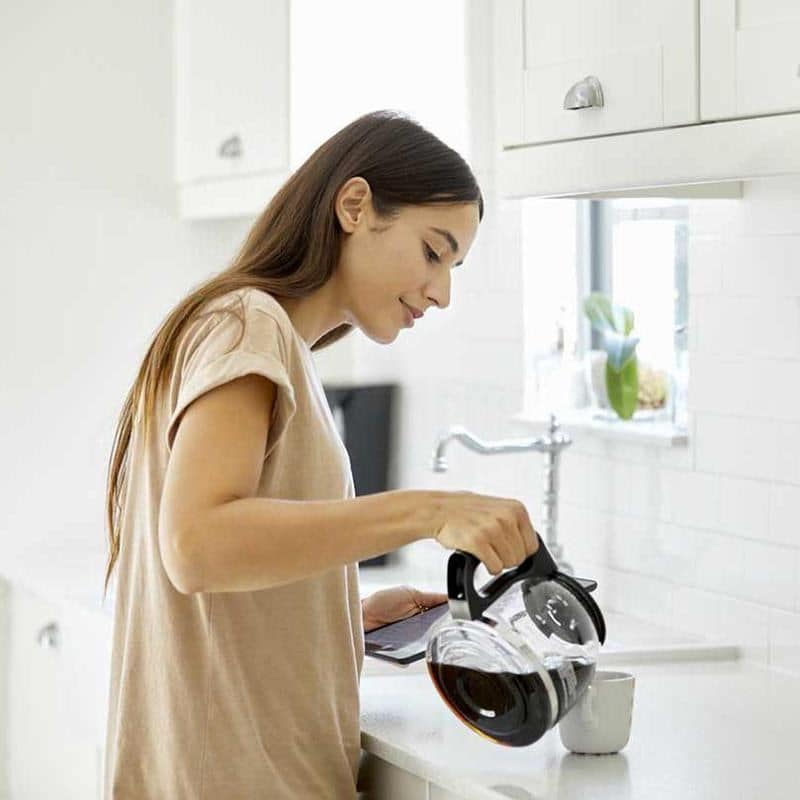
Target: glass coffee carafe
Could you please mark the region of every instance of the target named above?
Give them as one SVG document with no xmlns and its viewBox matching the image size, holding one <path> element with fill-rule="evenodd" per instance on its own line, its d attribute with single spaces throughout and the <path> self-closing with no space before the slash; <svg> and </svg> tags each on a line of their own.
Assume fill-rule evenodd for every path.
<svg viewBox="0 0 800 800">
<path fill-rule="evenodd" d="M 589 593 L 597 587 L 595 582 L 562 574 L 541 539 L 538 551 L 513 569 L 494 577 L 479 592 L 474 585 L 475 570 L 481 562 L 469 552 L 453 551 L 448 562 L 449 613 L 432 626 L 426 650 L 427 671 L 448 707 L 473 730 L 492 741 L 509 746 L 526 746 L 536 741 L 567 713 L 593 679 L 600 645 L 605 641 L 605 624 L 601 611 Z"/>
</svg>

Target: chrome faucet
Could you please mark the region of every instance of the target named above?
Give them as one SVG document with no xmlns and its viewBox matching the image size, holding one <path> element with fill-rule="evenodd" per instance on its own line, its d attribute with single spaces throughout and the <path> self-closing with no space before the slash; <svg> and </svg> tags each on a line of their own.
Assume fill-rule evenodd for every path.
<svg viewBox="0 0 800 800">
<path fill-rule="evenodd" d="M 544 453 L 544 493 L 541 508 L 542 525 L 544 529 L 546 546 L 562 572 L 573 576 L 574 571 L 571 565 L 563 559 L 563 549 L 557 540 L 557 515 L 558 461 L 561 450 L 573 442 L 568 434 L 559 431 L 559 425 L 554 414 L 550 414 L 548 433 L 540 437 L 498 440 L 493 442 L 484 442 L 461 426 L 453 426 L 439 436 L 435 448 L 432 467 L 434 472 L 445 472 L 448 467 L 445 451 L 449 442 L 454 439 L 459 441 L 469 449 L 481 454 L 491 455 L 500 453 L 519 452 L 532 450 Z"/>
</svg>

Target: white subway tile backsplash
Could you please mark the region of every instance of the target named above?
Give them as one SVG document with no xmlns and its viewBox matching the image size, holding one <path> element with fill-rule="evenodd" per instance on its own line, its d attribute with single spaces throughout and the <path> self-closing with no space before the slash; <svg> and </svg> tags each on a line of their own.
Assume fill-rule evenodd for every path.
<svg viewBox="0 0 800 800">
<path fill-rule="evenodd" d="M 748 657 L 800 672 L 800 402 L 800 225 L 800 175 L 747 183 L 741 200 L 690 201 L 688 446 L 655 448 L 609 440 L 565 427 L 574 443 L 561 454 L 558 535 L 570 563 L 601 581 L 597 596 L 604 608 L 621 611 L 693 633 L 742 644 Z M 465 272 L 454 274 L 452 310 L 431 318 L 423 345 L 408 346 L 390 362 L 417 389 L 402 412 L 408 428 L 400 466 L 401 484 L 481 491 L 520 498 L 541 530 L 542 455 L 484 457 L 453 445 L 450 473 L 436 477 L 427 466 L 434 431 L 460 422 L 485 439 L 542 434 L 508 417 L 521 410 L 525 381 L 523 351 L 522 274 L 518 202 L 497 199 L 496 225 L 483 227 Z M 433 572 L 444 570 L 447 553 L 427 550 L 416 557 L 427 558 Z"/>
<path fill-rule="evenodd" d="M 769 517 L 767 538 L 773 542 L 800 548 L 800 487 L 781 483 L 772 483 L 769 489 Z"/>
<path fill-rule="evenodd" d="M 675 583 L 711 591 L 735 595 L 739 588 L 743 567 L 743 559 L 740 541 L 719 533 L 675 525 L 662 525 L 657 526 L 656 537 L 659 547 L 660 557 L 656 562 L 656 576 Z"/>
<path fill-rule="evenodd" d="M 723 243 L 719 237 L 698 237 L 690 237 L 688 248 L 688 262 L 691 266 L 688 272 L 688 291 L 693 298 L 698 295 L 717 294 L 722 290 L 722 265 Z"/>
<path fill-rule="evenodd" d="M 717 355 L 701 352 L 692 355 L 691 387 L 689 391 L 689 405 L 693 410 L 749 417 L 760 417 L 777 420 L 800 421 L 800 405 L 796 399 L 800 390 L 800 360 L 778 360 L 763 358 Z"/>
<path fill-rule="evenodd" d="M 650 527 L 646 520 L 616 514 L 611 519 L 608 535 L 608 565 L 625 571 L 646 574 L 652 574 L 652 563 L 653 549 L 649 546 L 648 531 Z"/>
<path fill-rule="evenodd" d="M 662 476 L 662 484 L 664 495 L 664 508 L 666 519 L 678 525 L 712 529 L 717 528 L 719 519 L 719 478 L 716 474 L 690 471 L 664 470 Z"/>
<path fill-rule="evenodd" d="M 670 593 L 672 616 L 669 623 L 676 628 L 707 637 L 713 640 L 739 644 L 744 658 L 766 664 L 768 659 L 769 633 L 769 608 L 758 604 L 688 586 L 673 586 Z"/>
<path fill-rule="evenodd" d="M 740 230 L 746 219 L 744 204 L 740 199 L 726 199 L 710 202 L 701 200 L 697 201 L 689 201 L 690 227 L 690 238 L 727 235 L 733 230 Z"/>
<path fill-rule="evenodd" d="M 698 351 L 708 354 L 718 354 L 728 356 L 750 356 L 760 358 L 784 358 L 795 359 L 800 356 L 800 308 L 799 299 L 795 297 L 732 297 L 719 294 L 698 297 L 700 307 L 694 323 L 696 330 L 695 344 Z"/>
<path fill-rule="evenodd" d="M 647 467 L 658 463 L 658 459 L 657 452 L 650 448 L 639 444 L 635 444 L 628 442 L 608 439 L 608 451 L 611 457 L 616 461 L 623 461 L 629 463 Z"/>
<path fill-rule="evenodd" d="M 770 416 L 770 410 L 764 402 L 765 398 L 764 362 L 756 359 L 737 358 L 700 351 L 692 355 L 690 385 L 688 399 L 689 406 L 692 410 L 712 413 L 747 416 Z"/>
<path fill-rule="evenodd" d="M 718 290 L 725 295 L 738 295 L 755 298 L 760 297 L 781 297 L 800 296 L 800 235 L 780 236 L 748 236 L 723 239 L 721 247 L 722 280 Z M 690 273 L 695 268 L 690 249 Z M 700 253 L 701 259 L 706 254 Z M 704 268 L 700 266 L 701 275 Z"/>
<path fill-rule="evenodd" d="M 763 540 L 768 538 L 770 483 L 763 481 L 756 481 L 725 476 L 719 476 L 719 513 L 718 526 L 720 530 L 754 539 Z"/>
<path fill-rule="evenodd" d="M 793 611 L 795 605 L 795 589 L 798 578 L 797 570 L 798 562 L 796 549 L 755 541 L 741 540 L 741 545 L 744 555 L 744 568 L 740 596 L 761 604 Z"/>
<path fill-rule="evenodd" d="M 774 477 L 776 481 L 800 484 L 800 424 L 788 422 L 777 422 L 775 428 L 776 452 L 774 465 Z"/>
<path fill-rule="evenodd" d="M 589 474 L 589 489 L 590 507 L 601 512 L 609 512 L 615 510 L 613 505 L 615 478 L 611 464 L 607 459 L 593 458 Z"/>
<path fill-rule="evenodd" d="M 769 628 L 770 635 L 769 652 L 769 666 L 796 674 L 800 673 L 800 614 L 773 609 L 770 611 Z"/>
<path fill-rule="evenodd" d="M 673 599 L 674 585 L 648 576 L 644 576 L 631 572 L 605 567 L 602 571 L 603 579 L 603 600 L 605 609 L 635 616 L 666 626 L 671 626 L 673 617 Z M 684 626 L 681 630 L 693 632 L 690 628 Z"/>
<path fill-rule="evenodd" d="M 621 514 L 630 514 L 632 509 L 632 476 L 636 466 L 626 462 L 617 460 L 608 462 L 611 482 L 611 495 L 609 499 L 609 509 Z"/>
<path fill-rule="evenodd" d="M 631 465 L 629 508 L 632 515 L 650 519 L 663 519 L 667 511 L 667 502 L 664 494 L 660 468 L 655 463 Z"/>
<path fill-rule="evenodd" d="M 749 181 L 744 184 L 745 191 L 741 201 L 733 201 L 739 208 L 730 215 L 731 228 L 739 235 L 754 235 L 762 237 L 798 234 L 800 230 L 800 205 L 797 200 L 800 184 L 795 174 L 771 178 Z"/>
<path fill-rule="evenodd" d="M 771 479 L 775 470 L 776 456 L 775 423 L 770 420 L 729 416 L 697 412 L 695 416 L 696 464 L 698 470 L 734 476 L 767 479 Z"/>
<path fill-rule="evenodd" d="M 570 453 L 566 455 L 562 453 L 559 462 L 559 500 L 585 506 L 589 499 L 589 472 L 591 464 L 591 458 L 579 453 Z"/>
<path fill-rule="evenodd" d="M 558 539 L 563 546 L 566 557 L 573 563 L 577 560 L 586 560 L 596 563 L 605 564 L 609 562 L 610 544 L 610 515 L 586 509 L 570 503 L 565 503 L 559 506 Z"/>
</svg>

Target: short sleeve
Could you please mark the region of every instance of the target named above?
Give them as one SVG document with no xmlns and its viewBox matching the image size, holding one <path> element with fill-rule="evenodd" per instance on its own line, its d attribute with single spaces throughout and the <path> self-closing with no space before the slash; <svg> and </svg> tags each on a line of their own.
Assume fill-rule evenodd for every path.
<svg viewBox="0 0 800 800">
<path fill-rule="evenodd" d="M 192 333 L 191 343 L 178 367 L 180 376 L 177 400 L 171 412 L 165 433 L 166 448 L 171 451 L 181 416 L 188 406 L 201 395 L 223 384 L 248 374 L 259 374 L 273 382 L 277 387 L 274 408 L 264 455 L 265 460 L 285 431 L 296 409 L 294 391 L 289 376 L 289 354 L 285 334 L 278 320 L 263 310 L 245 303 L 231 311 L 221 311 L 215 314 L 210 323 L 205 323 Z M 245 324 L 244 334 L 238 317 L 243 311 Z"/>
</svg>

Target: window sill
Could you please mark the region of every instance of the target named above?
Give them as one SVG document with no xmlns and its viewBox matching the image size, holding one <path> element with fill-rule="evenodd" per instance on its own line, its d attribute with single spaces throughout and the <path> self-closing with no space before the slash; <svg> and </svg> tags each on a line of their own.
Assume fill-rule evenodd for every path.
<svg viewBox="0 0 800 800">
<path fill-rule="evenodd" d="M 688 445 L 688 429 L 663 419 L 617 420 L 594 419 L 597 409 L 590 407 L 577 409 L 565 409 L 561 411 L 554 411 L 559 424 L 567 433 L 572 430 L 592 434 L 601 438 L 662 447 L 683 447 Z M 549 415 L 543 413 L 521 412 L 511 418 L 517 421 L 545 431 L 549 425 Z"/>
</svg>

